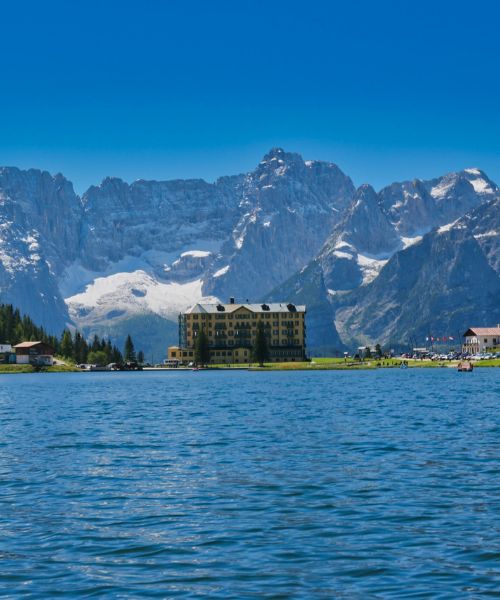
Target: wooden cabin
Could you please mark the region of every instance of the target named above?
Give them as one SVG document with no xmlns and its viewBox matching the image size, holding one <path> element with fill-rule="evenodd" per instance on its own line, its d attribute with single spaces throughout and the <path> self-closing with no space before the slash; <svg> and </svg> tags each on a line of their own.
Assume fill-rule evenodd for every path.
<svg viewBox="0 0 500 600">
<path fill-rule="evenodd" d="M 54 358 L 54 349 L 49 345 L 40 341 L 33 341 L 31 342 L 23 342 L 18 344 L 13 347 L 16 354 L 16 364 L 30 364 L 34 366 L 52 366 Z"/>
</svg>

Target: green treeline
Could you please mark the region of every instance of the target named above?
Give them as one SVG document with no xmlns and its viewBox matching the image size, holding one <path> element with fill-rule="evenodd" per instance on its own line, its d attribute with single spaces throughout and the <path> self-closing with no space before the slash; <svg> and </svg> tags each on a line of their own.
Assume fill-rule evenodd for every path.
<svg viewBox="0 0 500 600">
<path fill-rule="evenodd" d="M 8 304 L 0 304 L 0 343 L 8 343 L 14 346 L 23 341 L 42 341 L 53 347 L 56 354 L 73 361 L 77 364 L 86 363 L 105 365 L 113 362 L 120 363 L 124 361 L 136 361 L 136 355 L 131 337 L 127 336 L 124 351 L 125 356 L 109 339 L 101 338 L 95 335 L 92 341 L 88 341 L 76 330 L 73 334 L 68 330 L 64 331 L 60 338 L 48 334 L 43 327 L 36 326 L 29 316 L 21 315 L 19 310 Z M 143 360 L 143 353 L 139 351 L 137 358 Z"/>
</svg>

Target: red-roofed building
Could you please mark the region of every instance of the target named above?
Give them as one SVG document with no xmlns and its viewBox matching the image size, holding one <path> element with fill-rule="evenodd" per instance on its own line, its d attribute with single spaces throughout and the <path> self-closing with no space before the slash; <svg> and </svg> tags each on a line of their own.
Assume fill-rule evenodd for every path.
<svg viewBox="0 0 500 600">
<path fill-rule="evenodd" d="M 471 354 L 478 354 L 490 351 L 492 349 L 500 346 L 500 324 L 495 327 L 474 327 L 470 328 L 463 334 L 464 340 L 462 348 L 463 351 Z"/>
<path fill-rule="evenodd" d="M 51 346 L 40 341 L 33 341 L 31 342 L 23 342 L 18 344 L 13 347 L 16 354 L 16 364 L 31 364 L 35 366 L 51 366 L 53 363 L 54 350 Z"/>
</svg>

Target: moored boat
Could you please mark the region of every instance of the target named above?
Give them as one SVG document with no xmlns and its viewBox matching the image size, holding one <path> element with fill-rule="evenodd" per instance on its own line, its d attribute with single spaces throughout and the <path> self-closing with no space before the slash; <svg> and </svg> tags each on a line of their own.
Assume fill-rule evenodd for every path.
<svg viewBox="0 0 500 600">
<path fill-rule="evenodd" d="M 473 370 L 473 366 L 472 362 L 468 361 L 463 361 L 458 364 L 458 371 L 461 372 L 472 372 Z"/>
</svg>

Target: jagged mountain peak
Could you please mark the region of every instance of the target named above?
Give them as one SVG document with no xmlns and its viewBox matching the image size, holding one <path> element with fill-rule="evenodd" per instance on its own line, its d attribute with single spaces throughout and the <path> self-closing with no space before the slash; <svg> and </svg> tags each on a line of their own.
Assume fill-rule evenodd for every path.
<svg viewBox="0 0 500 600">
<path fill-rule="evenodd" d="M 276 177 L 288 176 L 317 177 L 322 175 L 347 177 L 337 165 L 331 162 L 318 160 L 304 160 L 302 156 L 298 153 L 288 152 L 281 148 L 277 147 L 270 150 L 262 159 L 253 173 L 262 179 L 267 175 L 272 175 Z"/>
<path fill-rule="evenodd" d="M 369 184 L 366 183 L 359 186 L 356 191 L 351 205 L 350 210 L 351 211 L 363 206 L 369 206 L 374 208 L 379 206 L 379 199 L 378 195 L 373 187 Z"/>
<path fill-rule="evenodd" d="M 295 161 L 297 160 L 302 161 L 302 156 L 299 154 L 285 151 L 282 147 L 272 147 L 264 156 L 260 164 L 266 163 L 274 161 Z"/>
<path fill-rule="evenodd" d="M 396 182 L 382 189 L 379 193 L 380 203 L 402 236 L 412 237 L 426 233 L 434 227 L 452 222 L 485 201 L 499 193 L 498 188 L 480 169 L 472 168 L 450 173 L 430 180 L 417 179 L 412 181 Z"/>
</svg>

